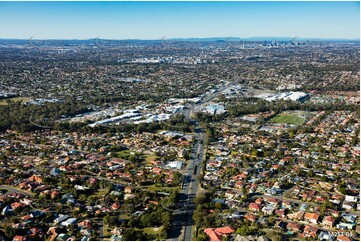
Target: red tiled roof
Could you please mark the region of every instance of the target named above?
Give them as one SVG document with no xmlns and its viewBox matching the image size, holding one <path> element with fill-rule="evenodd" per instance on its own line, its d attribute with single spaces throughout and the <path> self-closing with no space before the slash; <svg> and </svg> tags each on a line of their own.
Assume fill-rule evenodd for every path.
<svg viewBox="0 0 361 242">
<path fill-rule="evenodd" d="M 315 219 L 313 220 L 318 220 L 319 219 L 319 215 L 315 213 L 305 213 L 304 218 L 308 220 Z"/>
<path fill-rule="evenodd" d="M 256 216 L 252 214 L 246 214 L 244 217 L 248 220 L 252 222 L 256 220 Z"/>
<path fill-rule="evenodd" d="M 215 230 L 217 233 L 228 234 L 235 232 L 235 231 L 232 227 L 228 226 L 225 227 L 217 228 Z"/>
<path fill-rule="evenodd" d="M 251 203 L 249 206 L 249 210 L 260 210 L 261 209 L 261 205 L 256 203 Z"/>
<path fill-rule="evenodd" d="M 353 240 L 348 237 L 343 235 L 339 235 L 338 237 L 337 235 L 337 240 L 340 241 L 351 241 Z"/>
<path fill-rule="evenodd" d="M 25 237 L 20 235 L 17 235 L 13 237 L 13 241 L 23 241 L 27 239 Z"/>
<path fill-rule="evenodd" d="M 216 233 L 213 228 L 206 228 L 208 229 L 204 229 L 204 232 L 210 237 L 210 241 L 221 241 L 222 237 L 221 235 Z"/>
<path fill-rule="evenodd" d="M 235 232 L 236 231 L 232 228 L 228 226 L 225 227 L 217 228 L 216 229 L 212 228 L 208 228 L 204 229 L 204 232 L 209 236 L 211 241 L 220 241 L 222 240 L 222 236 Z"/>
</svg>

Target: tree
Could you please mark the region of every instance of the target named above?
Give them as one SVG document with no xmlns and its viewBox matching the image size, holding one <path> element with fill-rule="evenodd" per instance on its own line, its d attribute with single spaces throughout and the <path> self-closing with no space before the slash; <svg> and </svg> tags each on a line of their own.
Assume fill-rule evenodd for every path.
<svg viewBox="0 0 361 242">
<path fill-rule="evenodd" d="M 348 194 L 347 193 L 347 189 L 343 187 L 340 187 L 338 190 L 344 195 Z"/>
<path fill-rule="evenodd" d="M 8 224 L 4 224 L 3 227 L 6 238 L 7 237 L 12 239 L 16 234 L 16 232 L 14 228 L 12 228 L 12 226 Z"/>
<path fill-rule="evenodd" d="M 222 203 L 218 202 L 215 203 L 215 208 L 218 209 L 222 209 Z"/>
<path fill-rule="evenodd" d="M 258 157 L 259 153 L 260 152 L 256 149 L 253 149 L 251 155 L 254 157 Z"/>
<path fill-rule="evenodd" d="M 258 230 L 257 228 L 243 224 L 243 225 L 236 230 L 236 233 L 241 235 L 244 236 L 251 235 L 255 234 Z"/>
<path fill-rule="evenodd" d="M 201 227 L 203 223 L 204 217 L 205 217 L 203 211 L 203 206 L 201 205 L 199 206 L 197 206 L 197 207 L 193 214 L 192 218 L 195 223 L 195 224 L 197 227 Z"/>
<path fill-rule="evenodd" d="M 110 216 L 108 220 L 108 223 L 111 225 L 115 226 L 119 224 L 119 221 L 118 216 Z"/>
<path fill-rule="evenodd" d="M 151 216 L 149 215 L 151 214 L 145 213 L 147 214 L 143 214 L 140 219 L 140 223 L 142 227 L 149 227 L 153 225 L 153 220 Z"/>
<path fill-rule="evenodd" d="M 201 231 L 196 239 L 198 241 L 209 241 L 209 239 L 207 235 L 208 234 L 206 234 L 202 231 Z"/>
<path fill-rule="evenodd" d="M 180 185 L 181 181 L 182 183 L 182 179 L 183 177 L 181 173 L 176 171 L 176 172 L 173 173 L 173 180 L 172 184 L 173 186 L 177 186 Z"/>
<path fill-rule="evenodd" d="M 206 201 L 205 197 L 202 195 L 198 196 L 197 196 L 194 201 L 196 205 L 197 206 L 205 203 Z"/>
<path fill-rule="evenodd" d="M 109 217 L 110 217 L 108 213 L 107 215 L 103 217 L 103 223 L 105 224 L 109 224 Z"/>
</svg>

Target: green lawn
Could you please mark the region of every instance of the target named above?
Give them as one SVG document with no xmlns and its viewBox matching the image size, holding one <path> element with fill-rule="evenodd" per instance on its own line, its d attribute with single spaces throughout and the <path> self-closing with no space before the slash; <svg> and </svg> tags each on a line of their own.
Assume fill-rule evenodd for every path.
<svg viewBox="0 0 361 242">
<path fill-rule="evenodd" d="M 110 237 L 112 236 L 111 232 L 114 228 L 109 226 L 105 224 L 104 223 L 103 230 L 103 237 Z"/>
<path fill-rule="evenodd" d="M 107 194 L 106 189 L 98 189 L 98 190 L 94 195 L 98 197 L 100 197 Z"/>
<path fill-rule="evenodd" d="M 128 214 L 124 213 L 123 213 L 119 215 L 119 219 L 123 219 L 128 220 L 130 219 L 130 216 Z"/>
<path fill-rule="evenodd" d="M 176 190 L 180 188 L 178 187 L 158 187 L 155 185 L 151 185 L 142 187 L 143 188 L 148 190 L 148 191 L 153 193 L 161 191 L 170 192 L 174 190 Z"/>
<path fill-rule="evenodd" d="M 145 233 L 154 235 L 159 234 L 161 233 L 163 226 L 159 226 L 161 227 L 147 227 L 142 230 L 145 232 Z"/>
<path fill-rule="evenodd" d="M 153 155 L 143 155 L 144 158 L 146 162 L 149 162 L 155 160 L 159 158 L 159 156 Z"/>
<path fill-rule="evenodd" d="M 135 155 L 135 152 L 131 150 L 124 150 L 116 152 L 115 153 L 117 157 L 122 159 L 129 160 L 129 158 Z M 141 157 L 146 161 L 144 162 L 149 162 L 156 159 L 160 158 L 160 157 L 153 154 L 142 154 Z"/>
<path fill-rule="evenodd" d="M 301 117 L 295 114 L 278 114 L 278 115 L 271 119 L 270 122 L 272 123 L 276 123 L 289 124 L 298 125 L 303 124 L 305 120 Z"/>
<path fill-rule="evenodd" d="M 129 150 L 123 150 L 121 151 L 115 152 L 118 158 L 128 160 L 129 156 L 131 156 L 131 152 L 133 151 Z"/>
</svg>

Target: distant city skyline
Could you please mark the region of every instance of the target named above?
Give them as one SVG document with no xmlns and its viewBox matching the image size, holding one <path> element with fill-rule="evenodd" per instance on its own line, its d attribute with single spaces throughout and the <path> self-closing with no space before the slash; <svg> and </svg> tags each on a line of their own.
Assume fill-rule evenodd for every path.
<svg viewBox="0 0 361 242">
<path fill-rule="evenodd" d="M 33 36 L 36 39 L 87 39 L 99 37 L 103 39 L 159 39 L 163 37 L 169 38 L 190 38 L 233 37 L 247 38 L 252 37 L 288 37 L 338 39 L 359 39 L 360 33 L 360 7 L 359 2 L 0 2 L 0 38 L 6 38 L 27 39 Z"/>
</svg>

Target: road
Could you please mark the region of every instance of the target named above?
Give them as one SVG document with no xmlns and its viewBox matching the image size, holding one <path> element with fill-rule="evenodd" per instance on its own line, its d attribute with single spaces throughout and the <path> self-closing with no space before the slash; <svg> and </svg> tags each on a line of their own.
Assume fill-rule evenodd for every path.
<svg viewBox="0 0 361 242">
<path fill-rule="evenodd" d="M 199 187 L 199 183 L 198 176 L 201 170 L 201 164 L 203 159 L 205 134 L 202 129 L 198 134 L 198 140 L 195 147 L 195 158 L 189 165 L 187 177 L 190 177 L 190 183 L 184 184 L 184 188 L 187 192 L 188 198 L 192 199 L 189 203 L 187 214 L 187 223 L 184 228 L 184 241 L 192 241 L 193 225 L 192 217 L 195 209 L 194 199 L 196 196 Z"/>
<path fill-rule="evenodd" d="M 192 153 L 190 161 L 187 166 L 185 172 L 183 179 L 183 183 L 182 188 L 179 194 L 179 209 L 174 212 L 174 220 L 172 229 L 170 233 L 170 238 L 175 241 L 181 240 L 190 241 L 192 240 L 193 226 L 192 216 L 195 209 L 194 199 L 196 196 L 199 186 L 199 182 L 197 178 L 200 173 L 201 169 L 201 163 L 203 159 L 205 134 L 203 130 L 199 127 L 199 123 L 195 121 L 196 128 L 199 132 L 196 133 L 196 143 L 192 150 Z"/>
<path fill-rule="evenodd" d="M 33 193 L 16 187 L 8 185 L 2 185 L 1 184 L 0 189 L 5 189 L 7 190 L 6 194 L 14 193 L 18 193 L 23 195 L 33 197 L 34 195 Z"/>
<path fill-rule="evenodd" d="M 200 126 L 199 122 L 195 120 L 190 116 L 202 105 L 209 102 L 220 94 L 220 93 L 228 87 L 224 86 L 214 93 L 209 93 L 204 97 L 200 103 L 191 105 L 190 108 L 184 110 L 183 113 L 188 120 L 193 124 L 194 124 L 196 136 L 196 142 L 192 149 L 191 158 L 184 173 L 183 184 L 179 196 L 179 209 L 174 212 L 174 218 L 172 226 L 172 229 L 169 234 L 170 240 L 179 241 L 192 241 L 193 229 L 193 222 L 192 218 L 195 208 L 194 199 L 199 188 L 199 182 L 198 177 L 201 171 L 201 163 L 203 162 L 205 145 L 204 144 L 206 135 L 204 130 Z"/>
</svg>

